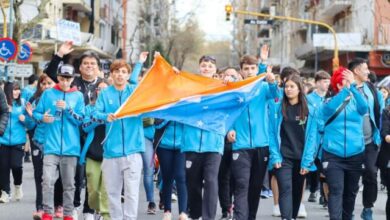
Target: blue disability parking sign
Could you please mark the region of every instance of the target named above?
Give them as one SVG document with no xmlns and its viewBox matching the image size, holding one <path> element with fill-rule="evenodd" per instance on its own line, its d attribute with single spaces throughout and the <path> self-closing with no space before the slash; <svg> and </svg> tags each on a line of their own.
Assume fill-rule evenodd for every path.
<svg viewBox="0 0 390 220">
<path fill-rule="evenodd" d="M 17 47 L 15 42 L 10 38 L 0 38 L 0 60 L 4 61 L 8 61 L 14 59 L 17 53 Z"/>
</svg>

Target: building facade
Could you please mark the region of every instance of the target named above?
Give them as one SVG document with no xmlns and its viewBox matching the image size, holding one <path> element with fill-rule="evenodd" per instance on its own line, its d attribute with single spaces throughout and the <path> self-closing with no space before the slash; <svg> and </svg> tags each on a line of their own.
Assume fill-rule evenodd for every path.
<svg viewBox="0 0 390 220">
<path fill-rule="evenodd" d="M 292 1 L 286 0 L 259 0 L 255 1 L 243 0 L 232 3 L 240 9 L 247 8 L 249 3 L 259 8 L 252 7 L 253 11 L 313 20 L 324 22 L 332 27 L 337 33 L 340 64 L 344 66 L 355 57 L 361 57 L 368 60 L 370 68 L 378 75 L 390 75 L 390 13 L 390 2 L 386 0 L 296 0 Z M 269 62 L 273 65 L 298 67 L 303 74 L 311 75 L 319 69 L 332 70 L 332 62 L 334 51 L 334 43 L 332 35 L 329 30 L 325 27 L 297 22 L 285 21 L 273 19 L 270 25 L 256 25 L 250 28 L 248 24 L 243 24 L 243 17 L 237 16 L 233 22 L 234 26 L 232 48 L 232 58 L 236 60 L 239 53 L 257 55 L 260 48 L 264 43 L 270 44 L 271 48 Z M 248 37 L 248 29 L 257 32 L 257 38 Z M 260 18 L 250 17 L 254 19 L 264 19 Z"/>
</svg>

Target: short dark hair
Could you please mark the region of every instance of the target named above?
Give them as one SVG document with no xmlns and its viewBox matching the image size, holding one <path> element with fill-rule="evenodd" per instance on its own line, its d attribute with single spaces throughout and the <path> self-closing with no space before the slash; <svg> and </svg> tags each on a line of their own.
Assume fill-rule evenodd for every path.
<svg viewBox="0 0 390 220">
<path fill-rule="evenodd" d="M 251 65 L 257 65 L 258 63 L 258 61 L 255 56 L 249 55 L 243 55 L 245 56 L 241 57 L 240 62 L 240 68 L 242 69 L 244 64 Z"/>
<path fill-rule="evenodd" d="M 282 82 L 284 82 L 284 79 L 292 75 L 300 75 L 300 72 L 294 68 L 287 66 L 289 67 L 284 67 L 281 72 L 280 77 Z"/>
<path fill-rule="evenodd" d="M 79 59 L 79 64 L 81 65 L 84 59 L 87 58 L 95 58 L 100 69 L 100 60 L 98 55 L 96 55 L 98 54 L 92 51 L 86 51 L 82 54 L 81 55 Z"/>
<path fill-rule="evenodd" d="M 315 73 L 315 82 L 326 79 L 329 79 L 329 81 L 331 77 L 329 73 L 323 70 L 321 70 Z"/>
<path fill-rule="evenodd" d="M 32 74 L 32 75 L 28 77 L 28 84 L 30 85 L 37 81 L 38 81 L 38 76 L 36 74 Z"/>
<path fill-rule="evenodd" d="M 356 58 L 355 58 L 351 61 L 348 63 L 348 69 L 353 72 L 355 68 L 356 68 L 362 64 L 367 63 L 367 60 L 366 60 L 362 58 L 358 57 Z"/>
</svg>

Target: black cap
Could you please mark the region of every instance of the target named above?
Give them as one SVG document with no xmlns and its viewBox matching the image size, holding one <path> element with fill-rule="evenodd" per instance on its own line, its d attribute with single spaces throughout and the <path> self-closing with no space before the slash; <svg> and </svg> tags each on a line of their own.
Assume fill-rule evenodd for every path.
<svg viewBox="0 0 390 220">
<path fill-rule="evenodd" d="M 69 77 L 74 77 L 75 75 L 75 70 L 73 66 L 69 64 L 66 64 L 62 65 L 59 69 L 59 70 L 57 74 L 58 76 Z"/>
</svg>

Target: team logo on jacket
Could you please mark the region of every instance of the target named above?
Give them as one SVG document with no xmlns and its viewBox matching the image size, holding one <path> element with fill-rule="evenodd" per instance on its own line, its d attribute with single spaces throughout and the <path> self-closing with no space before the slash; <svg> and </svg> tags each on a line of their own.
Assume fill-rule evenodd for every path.
<svg viewBox="0 0 390 220">
<path fill-rule="evenodd" d="M 264 161 L 267 162 L 268 161 L 268 157 L 264 157 Z"/>
<path fill-rule="evenodd" d="M 322 163 L 323 169 L 327 169 L 327 168 L 329 164 L 329 162 L 324 162 Z"/>
<path fill-rule="evenodd" d="M 191 168 L 192 164 L 192 161 L 188 161 L 187 159 L 186 163 L 186 167 L 187 169 Z"/>
<path fill-rule="evenodd" d="M 239 157 L 239 153 L 233 153 L 232 156 L 233 160 L 237 160 Z"/>
<path fill-rule="evenodd" d="M 113 100 L 111 99 L 109 99 L 109 104 L 112 105 L 113 104 Z"/>
</svg>

